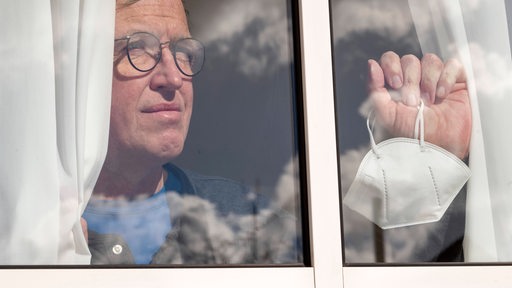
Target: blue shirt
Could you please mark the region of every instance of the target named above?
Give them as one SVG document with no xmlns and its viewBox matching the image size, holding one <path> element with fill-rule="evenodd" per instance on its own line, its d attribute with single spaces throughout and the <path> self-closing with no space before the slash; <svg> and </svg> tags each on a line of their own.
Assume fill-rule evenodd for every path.
<svg viewBox="0 0 512 288">
<path fill-rule="evenodd" d="M 178 179 L 173 173 L 169 173 L 163 188 L 157 193 L 146 199 L 130 201 L 126 200 L 112 200 L 90 199 L 83 216 L 87 222 L 88 229 L 103 234 L 116 234 L 122 237 L 127 244 L 135 260 L 135 264 L 149 264 L 153 256 L 165 241 L 167 235 L 172 228 L 169 207 L 167 202 L 166 191 L 173 191 L 179 192 L 181 189 L 181 184 Z"/>
</svg>

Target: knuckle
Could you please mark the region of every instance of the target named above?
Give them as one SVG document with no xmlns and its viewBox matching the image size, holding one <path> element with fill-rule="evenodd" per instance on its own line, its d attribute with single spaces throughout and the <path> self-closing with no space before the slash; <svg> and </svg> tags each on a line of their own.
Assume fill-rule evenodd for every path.
<svg viewBox="0 0 512 288">
<path fill-rule="evenodd" d="M 435 54 L 431 53 L 427 53 L 423 56 L 423 60 L 425 61 L 440 62 L 442 63 L 442 60 Z"/>
<path fill-rule="evenodd" d="M 462 68 L 462 64 L 461 63 L 458 59 L 452 58 L 448 60 L 447 59 L 446 65 L 449 66 L 453 67 L 457 69 L 458 69 Z"/>
<path fill-rule="evenodd" d="M 402 62 L 406 64 L 414 64 L 419 65 L 420 63 L 419 59 L 414 55 L 410 54 L 409 54 L 402 56 Z"/>
<path fill-rule="evenodd" d="M 428 68 L 431 67 L 431 68 L 439 70 L 443 68 L 444 65 L 441 59 L 436 55 L 431 53 L 427 53 L 422 59 L 421 61 L 422 65 Z"/>
</svg>

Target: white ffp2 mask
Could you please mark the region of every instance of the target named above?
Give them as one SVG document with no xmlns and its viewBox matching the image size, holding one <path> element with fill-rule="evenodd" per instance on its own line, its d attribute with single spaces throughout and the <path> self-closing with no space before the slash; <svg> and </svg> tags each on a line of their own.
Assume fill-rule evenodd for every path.
<svg viewBox="0 0 512 288">
<path fill-rule="evenodd" d="M 454 155 L 442 148 L 424 141 L 424 124 L 423 113 L 424 105 L 422 101 L 417 114 L 414 135 L 416 139 L 406 138 L 393 138 L 382 142 L 376 145 L 368 119 L 367 124 L 370 137 L 371 149 L 363 159 L 355 178 L 343 200 L 346 206 L 362 215 L 384 229 L 438 221 L 471 175 L 470 171 L 466 164 Z"/>
</svg>

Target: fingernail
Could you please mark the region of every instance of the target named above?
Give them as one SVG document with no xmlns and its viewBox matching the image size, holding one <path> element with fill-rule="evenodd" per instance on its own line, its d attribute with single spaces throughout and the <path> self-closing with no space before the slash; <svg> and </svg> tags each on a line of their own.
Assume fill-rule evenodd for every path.
<svg viewBox="0 0 512 288">
<path fill-rule="evenodd" d="M 444 87 L 441 87 L 437 89 L 437 96 L 440 97 L 444 97 L 446 93 L 446 91 Z"/>
<path fill-rule="evenodd" d="M 402 82 L 399 76 L 396 75 L 392 77 L 392 85 L 394 88 L 398 88 L 402 86 Z"/>
<path fill-rule="evenodd" d="M 415 106 L 419 105 L 419 102 L 417 98 L 414 94 L 408 94 L 405 100 L 407 106 Z"/>
</svg>

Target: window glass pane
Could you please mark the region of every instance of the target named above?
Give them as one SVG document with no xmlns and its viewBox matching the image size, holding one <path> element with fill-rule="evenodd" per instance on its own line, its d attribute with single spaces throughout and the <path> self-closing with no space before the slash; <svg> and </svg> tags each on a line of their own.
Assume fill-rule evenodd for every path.
<svg viewBox="0 0 512 288">
<path fill-rule="evenodd" d="M 510 260 L 510 237 L 508 205 L 509 161 L 507 149 L 510 139 L 497 127 L 507 122 L 509 103 L 509 88 L 511 66 L 508 24 L 510 7 L 500 0 L 485 5 L 480 1 L 431 1 L 424 3 L 403 0 L 383 1 L 332 0 L 331 4 L 335 69 L 338 136 L 340 157 L 344 239 L 344 259 L 346 264 L 389 262 L 405 263 L 422 262 L 473 262 Z"/>
<path fill-rule="evenodd" d="M 169 264 L 204 265 L 227 264 L 280 264 L 304 266 L 302 229 L 300 164 L 302 160 L 298 104 L 301 98 L 297 93 L 295 50 L 292 0 L 233 1 L 151 0 L 117 0 L 116 4 L 115 30 L 113 34 L 113 67 L 111 111 L 105 160 L 101 170 L 87 175 L 87 179 L 98 177 L 91 195 L 53 195 L 53 205 L 58 208 L 60 198 L 76 204 L 83 196 L 86 200 L 82 208 L 72 206 L 81 214 L 82 225 L 75 225 L 71 237 L 87 226 L 87 243 L 92 255 L 91 264 Z M 49 37 L 59 24 L 49 13 L 47 19 Z M 58 240 L 59 225 L 52 225 L 53 241 Z M 57 260 L 42 260 L 38 264 L 61 263 Z M 57 179 L 60 175 L 49 169 L 46 172 Z M 48 55 L 52 52 L 51 37 L 48 38 Z M 66 264 L 84 264 L 67 259 Z M 53 48 L 57 59 L 61 50 Z M 34 243 L 33 253 L 37 253 L 38 243 Z M 77 104 L 77 112 L 86 108 Z M 79 252 L 87 258 L 87 250 Z M 41 228 L 49 221 L 40 221 Z M 15 264 L 35 264 L 19 261 Z"/>
<path fill-rule="evenodd" d="M 151 96 L 140 102 L 148 107 L 146 112 L 156 112 L 151 124 L 136 123 L 138 130 L 133 140 L 136 144 L 142 137 L 145 157 L 169 153 L 164 159 L 164 179 L 151 198 L 153 203 L 140 204 L 135 198 L 127 203 L 131 208 L 114 208 L 122 214 L 121 221 L 113 220 L 109 227 L 95 205 L 106 206 L 108 201 L 94 199 L 86 210 L 101 235 L 94 247 L 123 250 L 118 255 L 125 255 L 125 246 L 129 248 L 134 260 L 126 258 L 117 263 L 186 264 L 302 264 L 302 241 L 300 229 L 298 146 L 294 105 L 295 101 L 291 10 L 290 1 L 224 1 L 213 4 L 202 1 L 185 1 L 191 36 L 198 41 L 176 39 L 189 37 L 184 15 L 168 4 L 157 11 L 149 5 L 153 1 L 143 0 L 128 7 L 118 8 L 117 13 L 116 39 L 130 38 L 121 41 L 121 57 L 128 56 L 119 60 L 119 65 L 126 65 L 129 74 L 139 73 L 127 82 L 114 73 L 113 103 L 117 100 L 115 88 L 123 92 L 119 97 L 120 107 L 126 107 L 128 88 L 135 89 L 135 82 L 146 78 L 145 84 Z M 117 259 L 106 257 L 110 251 L 97 251 L 92 260 L 95 264 L 115 264 Z M 175 64 L 165 48 L 159 58 L 158 42 L 173 41 L 170 47 L 175 56 Z M 114 129 L 127 129 L 125 119 L 121 119 L 118 126 L 113 117 L 111 140 Z M 148 215 L 131 217 L 134 209 L 152 211 Z M 139 9 L 145 9 L 158 15 L 144 18 Z M 150 69 L 159 61 L 149 74 L 129 68 Z M 174 116 L 172 109 L 156 109 L 165 105 L 183 114 Z M 126 243 L 111 239 L 113 234 L 119 234 Z M 159 191 L 163 191 L 163 205 L 158 204 Z M 169 13 L 168 18 L 159 19 L 158 12 Z M 185 121 L 192 113 L 189 131 Z M 136 24 L 124 20 L 134 16 Z M 140 165 L 142 158 L 135 158 L 133 163 Z M 159 124 L 177 127 L 166 130 Z M 115 173 L 121 172 L 129 167 L 122 166 Z M 134 86 L 126 88 L 130 81 L 134 81 Z M 112 117 L 117 116 L 114 103 Z M 174 5 L 180 1 L 164 1 Z M 152 34 L 134 34 L 134 32 L 148 32 Z M 117 140 L 124 149 L 125 142 Z M 149 141 L 163 141 L 155 145 Z"/>
</svg>

